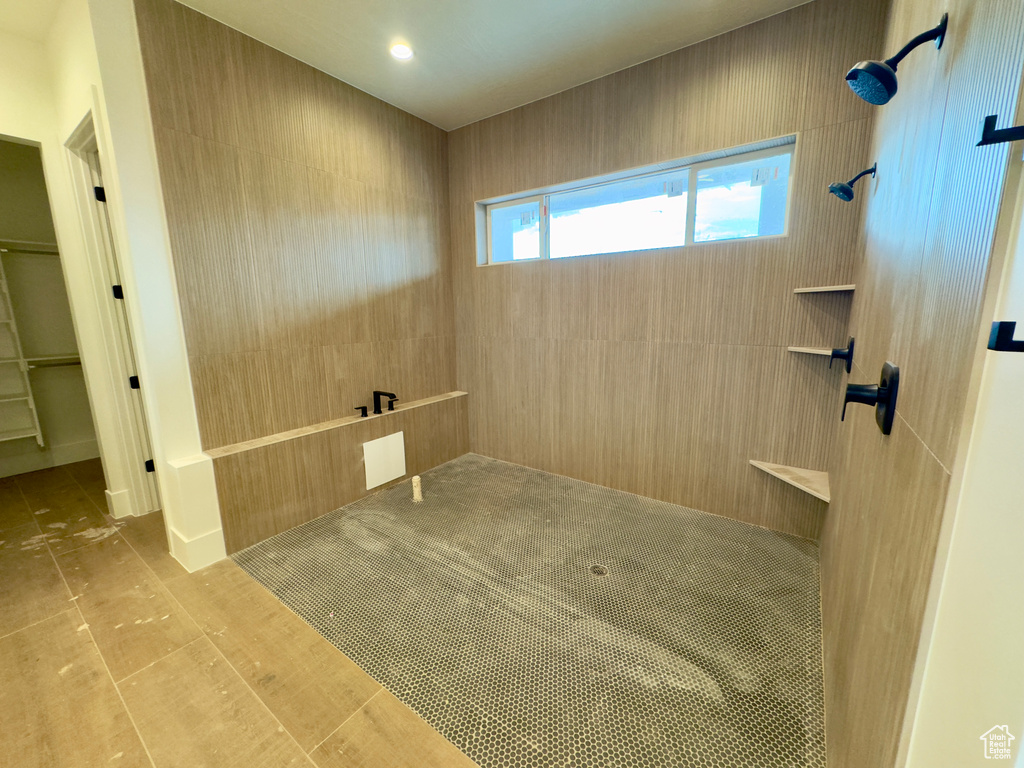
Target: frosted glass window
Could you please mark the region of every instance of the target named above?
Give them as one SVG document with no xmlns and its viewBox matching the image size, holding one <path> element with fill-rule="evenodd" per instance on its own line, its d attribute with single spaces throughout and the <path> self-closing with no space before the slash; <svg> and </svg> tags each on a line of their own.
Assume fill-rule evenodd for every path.
<svg viewBox="0 0 1024 768">
<path fill-rule="evenodd" d="M 789 185 L 790 153 L 735 164 L 706 167 L 697 170 L 694 233 L 694 241 L 699 242 L 776 235 L 785 233 L 786 209 Z"/>
<path fill-rule="evenodd" d="M 492 263 L 498 263 L 541 258 L 541 200 L 535 199 L 527 202 L 494 207 L 489 210 L 490 225 L 490 253 Z"/>
<path fill-rule="evenodd" d="M 684 169 L 670 173 L 625 180 L 549 196 L 549 259 L 652 249 L 685 245 L 686 230 L 688 170 Z"/>
</svg>

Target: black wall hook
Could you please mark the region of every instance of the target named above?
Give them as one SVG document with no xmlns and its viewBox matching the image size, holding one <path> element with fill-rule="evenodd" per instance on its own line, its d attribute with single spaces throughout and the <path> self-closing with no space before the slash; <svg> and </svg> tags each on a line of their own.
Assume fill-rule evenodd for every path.
<svg viewBox="0 0 1024 768">
<path fill-rule="evenodd" d="M 837 359 L 844 360 L 846 372 L 850 373 L 852 369 L 853 356 L 854 352 L 854 345 L 855 341 L 853 337 L 849 337 L 848 347 L 844 349 L 841 348 L 833 349 L 830 355 L 829 368 L 831 369 L 833 361 Z"/>
<path fill-rule="evenodd" d="M 998 120 L 998 115 L 990 115 L 985 117 L 982 126 L 981 136 L 976 146 L 983 146 L 1024 140 L 1024 126 L 1019 126 L 1002 129 L 996 129 L 996 124 Z"/>
<path fill-rule="evenodd" d="M 1024 340 L 1016 340 L 1013 338 L 1016 326 L 1016 322 L 1001 321 L 999 322 L 993 322 L 987 349 L 995 351 L 1024 352 Z"/>
<path fill-rule="evenodd" d="M 879 385 L 868 385 L 848 384 L 846 389 L 841 420 L 845 420 L 846 405 L 851 402 L 871 405 L 875 406 L 876 422 L 883 434 L 890 435 L 895 414 L 899 383 L 899 368 L 887 361 L 882 368 Z"/>
</svg>

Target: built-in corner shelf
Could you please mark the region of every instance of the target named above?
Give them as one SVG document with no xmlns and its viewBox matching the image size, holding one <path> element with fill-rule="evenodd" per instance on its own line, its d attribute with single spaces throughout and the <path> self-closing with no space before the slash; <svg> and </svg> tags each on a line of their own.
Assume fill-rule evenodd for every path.
<svg viewBox="0 0 1024 768">
<path fill-rule="evenodd" d="M 839 285 L 812 287 L 798 288 L 794 289 L 794 294 L 813 293 L 853 292 L 855 289 L 855 284 L 848 284 L 844 285 Z"/>
<path fill-rule="evenodd" d="M 831 356 L 832 349 L 790 346 L 789 346 L 787 351 L 796 353 L 816 355 L 827 356 Z"/>
<path fill-rule="evenodd" d="M 829 477 L 827 472 L 765 462 L 750 460 L 750 464 L 767 473 L 829 504 L 830 494 Z"/>
</svg>

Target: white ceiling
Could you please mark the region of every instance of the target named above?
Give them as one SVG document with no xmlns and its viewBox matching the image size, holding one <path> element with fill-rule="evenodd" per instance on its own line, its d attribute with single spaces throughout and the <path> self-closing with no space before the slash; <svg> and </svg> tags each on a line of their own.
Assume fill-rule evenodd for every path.
<svg viewBox="0 0 1024 768">
<path fill-rule="evenodd" d="M 185 0 L 185 4 L 238 30 L 434 124 L 448 130 L 527 103 L 805 3 L 809 0 Z M 398 62 L 387 53 L 392 42 L 407 41 L 416 52 L 412 61 Z M 42 0 L 13 0 L 28 5 Z"/>
<path fill-rule="evenodd" d="M 0 0 L 0 31 L 26 38 L 39 42 L 43 42 L 55 17 L 57 9 L 61 0 Z"/>
</svg>

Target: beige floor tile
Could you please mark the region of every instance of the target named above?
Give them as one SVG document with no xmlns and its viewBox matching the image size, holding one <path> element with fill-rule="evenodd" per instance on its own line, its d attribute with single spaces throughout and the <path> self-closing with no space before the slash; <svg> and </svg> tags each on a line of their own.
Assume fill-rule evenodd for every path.
<svg viewBox="0 0 1024 768">
<path fill-rule="evenodd" d="M 50 547 L 55 553 L 66 552 L 93 542 L 115 536 L 118 529 L 109 518 L 100 513 L 86 492 L 65 473 L 71 484 L 62 484 L 50 490 L 33 490 L 25 492 L 34 516 L 42 531 L 46 534 Z"/>
<path fill-rule="evenodd" d="M 50 495 L 78 487 L 77 483 L 67 470 L 62 466 L 21 474 L 14 477 L 33 510 L 45 505 L 44 498 Z"/>
<path fill-rule="evenodd" d="M 81 768 L 97 766 L 137 768 L 151 764 L 117 692 L 87 631 L 79 629 L 82 621 L 77 611 L 72 609 L 0 640 L 0 711 L 3 717 L 0 732 L 0 766 L 7 768 Z"/>
<path fill-rule="evenodd" d="M 121 682 L 119 687 L 158 768 L 284 768 L 288 766 L 312 766 L 305 754 L 228 664 L 208 639 L 204 637 Z"/>
<path fill-rule="evenodd" d="M 316 764 L 322 768 L 374 768 L 382 765 L 391 768 L 446 768 L 455 767 L 470 768 L 477 765 L 434 730 L 414 712 L 387 691 L 381 691 L 311 754 Z"/>
<path fill-rule="evenodd" d="M 66 465 L 63 466 L 82 488 L 102 513 L 107 514 L 109 511 L 105 492 L 106 488 L 106 482 L 100 458 L 96 458 Z"/>
<path fill-rule="evenodd" d="M 381 689 L 380 685 L 232 562 L 225 560 L 196 573 L 168 582 L 167 586 L 266 705 L 306 750 L 313 749 Z"/>
<path fill-rule="evenodd" d="M 57 556 L 57 561 L 74 595 L 78 595 L 77 604 L 90 625 L 97 644 L 108 664 L 115 680 L 121 680 L 200 636 L 200 631 L 142 560 L 119 535 Z"/>
<path fill-rule="evenodd" d="M 70 601 L 71 596 L 35 522 L 0 532 L 0 623 L 0 637 L 72 608 Z"/>
<path fill-rule="evenodd" d="M 156 511 L 140 517 L 130 517 L 117 521 L 123 524 L 120 530 L 121 534 L 138 554 L 154 571 L 159 578 L 164 581 L 186 575 L 188 571 L 170 555 L 162 511 Z"/>
<path fill-rule="evenodd" d="M 15 478 L 0 478 L 0 531 L 34 522 L 33 516 L 22 494 Z"/>
</svg>

